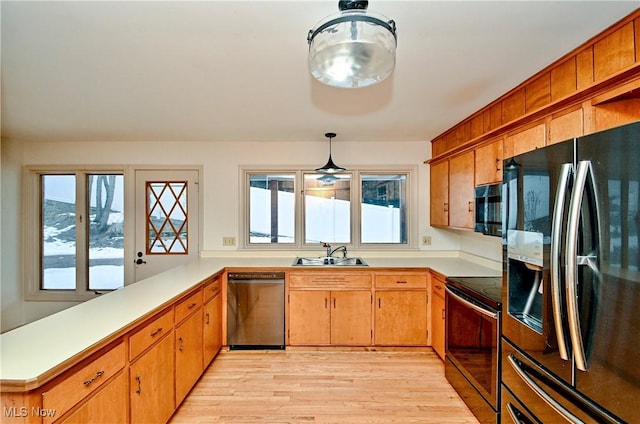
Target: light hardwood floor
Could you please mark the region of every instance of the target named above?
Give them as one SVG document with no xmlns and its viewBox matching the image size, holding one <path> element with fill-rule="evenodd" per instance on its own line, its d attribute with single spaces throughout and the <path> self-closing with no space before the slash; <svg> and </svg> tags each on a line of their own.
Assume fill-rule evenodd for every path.
<svg viewBox="0 0 640 424">
<path fill-rule="evenodd" d="M 474 423 L 478 422 L 445 379 L 443 362 L 431 351 L 311 351 L 287 350 L 283 351 L 222 351 L 206 371 L 173 417 L 171 423 L 393 423 Z"/>
</svg>

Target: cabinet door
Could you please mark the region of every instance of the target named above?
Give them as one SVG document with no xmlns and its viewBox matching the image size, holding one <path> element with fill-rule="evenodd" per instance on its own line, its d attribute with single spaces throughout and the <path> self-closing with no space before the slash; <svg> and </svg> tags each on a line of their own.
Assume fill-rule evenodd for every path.
<svg viewBox="0 0 640 424">
<path fill-rule="evenodd" d="M 506 137 L 504 147 L 504 157 L 508 158 L 546 146 L 546 123 L 541 123 L 530 128 L 510 134 Z"/>
<path fill-rule="evenodd" d="M 480 147 L 475 150 L 475 185 L 482 185 L 502 182 L 503 139 L 502 138 L 487 145 Z"/>
<path fill-rule="evenodd" d="M 434 295 L 432 299 L 432 347 L 440 357 L 444 360 L 445 352 L 445 338 L 444 331 L 445 317 L 444 319 L 445 311 L 445 300 L 439 296 Z"/>
<path fill-rule="evenodd" d="M 130 411 L 131 423 L 136 423 L 167 422 L 175 410 L 174 406 L 174 341 L 173 332 L 159 342 L 130 366 L 130 379 L 129 383 L 130 397 Z"/>
<path fill-rule="evenodd" d="M 97 424 L 101 423 L 108 424 L 126 423 L 128 420 L 127 397 L 127 374 L 126 370 L 104 387 L 94 396 L 81 407 L 68 417 L 61 422 L 65 424 L 78 424 L 93 423 Z"/>
<path fill-rule="evenodd" d="M 371 322 L 371 306 L 372 300 L 370 291 L 335 291 L 331 293 L 331 344 L 340 345 L 371 345 L 371 340 L 372 329 Z"/>
<path fill-rule="evenodd" d="M 221 295 L 219 294 L 206 303 L 203 310 L 203 367 L 208 366 L 220 349 L 222 345 L 222 338 Z"/>
<path fill-rule="evenodd" d="M 180 404 L 201 375 L 203 368 L 203 325 L 202 310 L 200 309 L 175 329 L 176 374 L 176 407 Z"/>
<path fill-rule="evenodd" d="M 450 160 L 449 167 L 449 198 L 449 227 L 473 229 L 473 214 L 475 186 L 474 181 L 474 152 L 472 151 L 455 157 Z"/>
<path fill-rule="evenodd" d="M 374 336 L 376 345 L 391 345 L 395 346 L 410 345 L 427 345 L 427 296 L 426 291 L 396 290 L 377 291 L 375 302 L 375 327 Z"/>
<path fill-rule="evenodd" d="M 449 207 L 449 161 L 444 161 L 435 164 L 431 164 L 430 173 L 430 224 L 433 226 L 449 226 L 449 217 L 448 213 Z"/>
<path fill-rule="evenodd" d="M 307 345 L 330 344 L 330 328 L 331 324 L 329 302 L 330 304 L 330 292 L 325 290 L 291 290 L 289 297 L 289 340 L 291 345 Z"/>
</svg>

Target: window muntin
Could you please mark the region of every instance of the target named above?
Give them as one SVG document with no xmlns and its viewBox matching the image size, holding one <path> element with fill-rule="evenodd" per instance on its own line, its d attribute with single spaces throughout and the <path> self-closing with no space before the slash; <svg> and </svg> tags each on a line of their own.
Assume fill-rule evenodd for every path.
<svg viewBox="0 0 640 424">
<path fill-rule="evenodd" d="M 341 174 L 337 175 L 312 173 L 314 174 L 304 174 L 304 213 L 305 243 L 310 244 L 324 242 L 349 244 L 351 240 L 351 184 L 352 178 L 351 174 Z"/>
<path fill-rule="evenodd" d="M 295 174 L 278 173 L 274 174 L 264 173 L 253 173 L 248 176 L 249 194 L 249 226 L 249 244 L 292 244 L 296 242 L 295 233 Z"/>
<path fill-rule="evenodd" d="M 188 254 L 188 226 L 187 193 L 188 181 L 147 181 L 146 186 L 146 225 L 147 229 L 146 248 L 146 254 Z"/>
<path fill-rule="evenodd" d="M 362 173 L 360 190 L 361 194 L 360 215 L 360 225 L 361 243 L 408 244 L 407 227 L 407 174 L 400 173 L 392 174 L 366 174 Z"/>
<path fill-rule="evenodd" d="M 40 291 L 63 291 L 112 290 L 122 287 L 124 283 L 124 180 L 123 174 L 94 174 L 87 172 L 73 173 L 39 173 L 39 182 L 38 187 L 40 211 L 39 241 L 39 281 L 37 286 Z"/>
</svg>

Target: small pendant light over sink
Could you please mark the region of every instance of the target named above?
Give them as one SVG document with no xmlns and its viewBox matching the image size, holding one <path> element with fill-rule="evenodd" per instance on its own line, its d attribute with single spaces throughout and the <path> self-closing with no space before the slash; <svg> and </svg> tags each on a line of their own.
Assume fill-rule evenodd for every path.
<svg viewBox="0 0 640 424">
<path fill-rule="evenodd" d="M 327 163 L 323 167 L 315 169 L 316 172 L 326 174 L 331 174 L 338 173 L 346 171 L 346 169 L 335 165 L 332 159 L 331 152 L 332 140 L 336 135 L 336 133 L 332 133 L 328 132 L 330 133 L 325 133 L 325 137 L 329 138 L 329 158 Z"/>
<path fill-rule="evenodd" d="M 353 88 L 366 87 L 381 82 L 391 74 L 395 66 L 395 55 L 397 42 L 395 21 L 378 14 L 367 12 L 368 0 L 343 0 L 338 2 L 339 13 L 329 16 L 318 23 L 308 34 L 307 39 L 309 46 L 309 69 L 314 78 L 327 85 L 343 88 Z"/>
</svg>

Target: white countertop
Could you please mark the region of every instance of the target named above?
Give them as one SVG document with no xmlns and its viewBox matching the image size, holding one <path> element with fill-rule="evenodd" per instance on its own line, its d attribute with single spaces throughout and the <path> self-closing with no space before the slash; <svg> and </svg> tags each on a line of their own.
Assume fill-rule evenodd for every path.
<svg viewBox="0 0 640 424">
<path fill-rule="evenodd" d="M 293 258 L 227 258 L 202 259 L 170 270 L 20 327 L 0 335 L 0 381 L 4 384 L 15 383 L 20 386 L 30 386 L 51 370 L 94 347 L 151 312 L 163 306 L 212 275 L 225 268 L 240 267 L 269 267 L 286 268 L 291 266 Z M 459 258 L 364 258 L 371 268 L 430 268 L 446 276 L 500 276 L 500 271 Z M 307 267 L 293 267 L 290 269 L 307 269 Z"/>
</svg>

